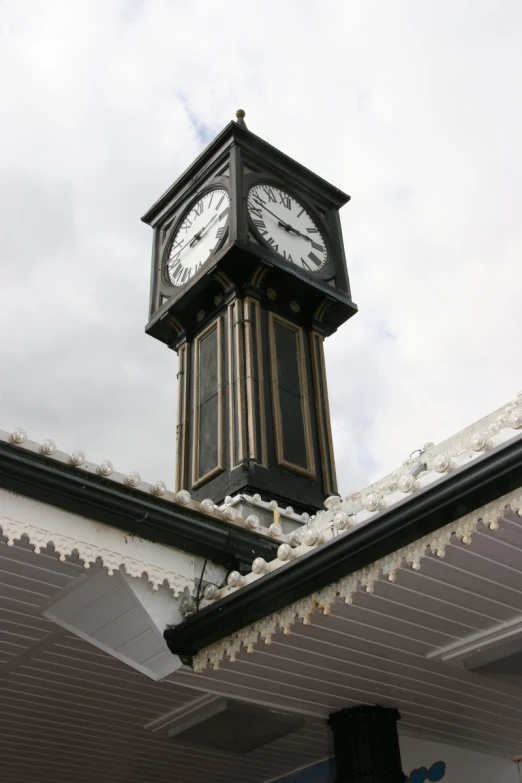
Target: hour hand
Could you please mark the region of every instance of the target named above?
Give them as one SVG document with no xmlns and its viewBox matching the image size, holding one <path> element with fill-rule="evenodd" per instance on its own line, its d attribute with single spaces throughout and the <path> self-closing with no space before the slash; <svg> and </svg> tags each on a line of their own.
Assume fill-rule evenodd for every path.
<svg viewBox="0 0 522 783">
<path fill-rule="evenodd" d="M 287 232 L 291 231 L 295 231 L 291 225 L 279 220 L 278 223 L 279 226 L 284 228 Z"/>
<path fill-rule="evenodd" d="M 213 222 L 215 221 L 218 216 L 216 214 L 206 225 L 201 228 L 193 238 L 191 242 L 191 246 L 201 239 L 202 236 Z"/>
<path fill-rule="evenodd" d="M 292 226 L 280 220 L 279 219 L 278 224 L 279 226 L 284 228 L 286 232 L 292 232 L 298 236 L 302 237 L 306 239 L 310 239 L 307 235 L 303 234 Z"/>
</svg>

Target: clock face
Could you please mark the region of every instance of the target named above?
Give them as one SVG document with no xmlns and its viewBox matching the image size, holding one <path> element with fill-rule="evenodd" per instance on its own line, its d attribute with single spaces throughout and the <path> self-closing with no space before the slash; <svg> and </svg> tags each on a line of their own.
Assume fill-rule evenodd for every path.
<svg viewBox="0 0 522 783">
<path fill-rule="evenodd" d="M 166 265 L 168 277 L 171 283 L 176 286 L 181 286 L 187 283 L 208 259 L 224 236 L 227 222 L 230 204 L 230 198 L 228 192 L 222 188 L 217 188 L 208 192 L 198 200 L 184 216 L 172 239 Z"/>
<path fill-rule="evenodd" d="M 296 199 L 278 187 L 264 184 L 252 186 L 249 192 L 247 200 L 248 211 L 256 230 L 270 247 L 286 260 L 308 272 L 316 272 L 326 267 L 328 256 L 325 241 L 312 217 Z"/>
</svg>

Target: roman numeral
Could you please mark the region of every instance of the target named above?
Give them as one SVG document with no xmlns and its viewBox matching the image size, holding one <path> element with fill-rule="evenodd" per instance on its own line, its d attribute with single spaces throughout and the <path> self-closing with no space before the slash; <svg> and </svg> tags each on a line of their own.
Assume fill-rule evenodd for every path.
<svg viewBox="0 0 522 783">
<path fill-rule="evenodd" d="M 283 258 L 292 263 L 294 263 L 291 254 L 287 254 L 285 250 L 283 250 Z"/>
<path fill-rule="evenodd" d="M 211 191 L 210 196 L 208 207 L 210 208 L 210 207 L 212 203 L 213 198 L 215 194 L 215 191 Z"/>
<path fill-rule="evenodd" d="M 304 212 L 305 211 L 304 208 L 301 208 L 301 210 L 298 214 L 297 217 L 299 218 Z"/>
<path fill-rule="evenodd" d="M 190 268 L 186 267 L 183 272 L 183 273 L 181 277 L 181 283 L 183 284 L 190 278 L 192 270 Z"/>
<path fill-rule="evenodd" d="M 317 265 L 315 266 L 320 267 L 321 266 L 321 262 L 319 258 L 312 252 L 311 251 L 308 255 L 308 259 L 309 258 Z"/>
<path fill-rule="evenodd" d="M 303 268 L 309 271 L 313 271 L 312 269 L 307 263 L 305 259 L 301 257 L 300 261 L 301 260 Z"/>
<path fill-rule="evenodd" d="M 219 215 L 218 220 L 220 221 L 224 219 L 227 215 L 229 211 L 229 207 L 225 207 L 227 208 Z"/>
<path fill-rule="evenodd" d="M 195 216 L 200 216 L 203 212 L 204 207 L 203 202 L 204 201 L 199 201 L 195 206 L 194 208 Z"/>
<path fill-rule="evenodd" d="M 269 200 L 269 202 L 277 203 L 277 200 L 271 188 L 265 188 L 263 189 Z"/>
<path fill-rule="evenodd" d="M 261 219 L 262 217 L 262 212 L 261 208 L 253 207 L 251 207 L 251 213 Z"/>
<path fill-rule="evenodd" d="M 181 265 L 174 270 L 173 269 L 173 274 L 171 275 L 171 279 L 173 283 L 173 284 L 177 285 L 181 284 L 181 279 L 184 271 L 182 266 Z"/>
<path fill-rule="evenodd" d="M 311 244 L 312 247 L 322 253 L 326 252 L 325 251 L 325 248 L 321 245 L 317 244 L 316 242 L 312 241 Z"/>
<path fill-rule="evenodd" d="M 216 205 L 215 209 L 218 210 L 225 197 L 224 194 Z"/>
<path fill-rule="evenodd" d="M 318 229 L 314 226 L 315 227 L 307 228 L 307 232 L 310 233 L 318 233 Z"/>
<path fill-rule="evenodd" d="M 266 236 L 268 233 L 264 222 L 263 219 L 254 219 L 253 222 L 259 232 L 262 236 Z"/>
<path fill-rule="evenodd" d="M 183 222 L 181 226 L 181 229 L 185 231 L 186 234 L 192 225 L 192 223 L 187 217 Z"/>
<path fill-rule="evenodd" d="M 225 228 L 223 227 L 219 227 L 217 230 L 216 235 L 216 239 L 220 240 L 223 236 L 225 231 Z"/>
<path fill-rule="evenodd" d="M 282 193 L 280 193 L 280 201 L 279 203 L 283 205 L 286 209 L 291 210 L 291 201 L 290 197 Z"/>
<path fill-rule="evenodd" d="M 278 250 L 278 243 L 277 245 L 272 237 L 270 237 L 265 241 L 277 252 Z"/>
<path fill-rule="evenodd" d="M 180 262 L 178 261 L 177 263 L 170 267 L 170 274 L 171 280 L 175 280 L 180 272 L 182 267 L 181 266 Z"/>
</svg>

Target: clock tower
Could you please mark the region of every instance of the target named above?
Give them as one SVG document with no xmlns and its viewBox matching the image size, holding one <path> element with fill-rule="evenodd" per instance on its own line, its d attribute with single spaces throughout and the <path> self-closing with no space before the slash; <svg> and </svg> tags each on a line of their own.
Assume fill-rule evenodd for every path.
<svg viewBox="0 0 522 783">
<path fill-rule="evenodd" d="M 236 116 L 142 218 L 154 229 L 149 321 L 145 331 L 178 353 L 178 401 L 176 489 L 188 489 L 194 497 L 220 503 L 227 494 L 255 493 L 301 511 L 320 509 L 326 496 L 337 492 L 322 341 L 358 310 L 351 298 L 338 211 L 350 197 L 247 130 L 242 110 Z"/>
</svg>

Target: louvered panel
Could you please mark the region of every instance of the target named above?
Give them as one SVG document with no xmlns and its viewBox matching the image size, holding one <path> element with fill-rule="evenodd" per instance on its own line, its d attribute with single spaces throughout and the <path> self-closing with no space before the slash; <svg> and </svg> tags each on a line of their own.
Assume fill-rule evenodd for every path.
<svg viewBox="0 0 522 783">
<path fill-rule="evenodd" d="M 289 637 L 278 632 L 269 647 L 260 642 L 252 655 L 240 654 L 236 663 L 224 662 L 220 671 L 196 675 L 191 671 L 178 672 L 165 682 L 152 682 L 113 658 L 42 619 L 39 614 L 49 592 L 82 572 L 80 564 L 61 563 L 47 550 L 42 557 L 19 546 L 7 570 L 13 579 L 0 586 L 0 643 L 4 643 L 4 656 L 0 658 L 0 752 L 3 760 L 2 783 L 22 783 L 35 777 L 42 783 L 115 783 L 149 783 L 152 766 L 157 783 L 245 783 L 263 783 L 329 755 L 329 734 L 324 719 L 332 710 L 365 702 L 398 706 L 402 715 L 400 731 L 508 757 L 520 751 L 522 731 L 522 690 L 426 658 L 435 649 L 522 614 L 522 544 L 519 526 L 509 519 L 495 534 L 485 531 L 475 535 L 469 548 L 458 542 L 449 546 L 443 560 L 429 554 L 418 573 L 407 567 L 400 570 L 396 584 L 381 578 L 372 594 L 358 592 L 352 605 L 336 602 L 330 617 L 314 616 L 310 626 L 295 625 Z M 306 714 L 305 728 L 243 757 L 184 745 L 144 730 L 145 723 L 192 701 L 200 693 L 209 691 Z M 18 654 L 6 655 L 9 643 Z M 10 556 L 6 547 L 0 553 L 4 560 Z M 30 758 L 23 751 L 30 745 Z"/>
<path fill-rule="evenodd" d="M 327 634 L 325 629 L 321 629 L 323 633 L 317 638 L 308 637 L 303 644 L 309 653 L 309 662 L 313 661 L 316 668 L 323 669 L 327 667 L 338 672 L 340 680 L 352 673 L 357 673 L 361 676 L 377 676 L 381 673 L 389 678 L 399 677 L 421 689 L 425 684 L 443 695 L 450 694 L 457 702 L 467 704 L 475 708 L 487 701 L 491 711 L 522 719 L 520 699 L 505 685 L 501 691 L 495 688 L 496 683 L 486 681 L 483 687 L 475 675 L 445 667 L 442 671 L 440 666 L 435 662 L 419 658 L 412 660 L 408 663 L 386 655 L 386 651 L 382 654 L 376 654 L 374 647 L 371 652 L 361 644 L 357 646 L 354 639 L 347 639 L 345 644 L 332 643 L 332 638 L 339 639 L 339 634 Z M 287 660 L 292 668 L 300 663 L 298 649 L 295 653 L 285 649 L 285 663 L 277 664 L 284 671 Z M 270 648 L 274 655 L 279 655 L 278 642 L 273 642 Z M 292 646 L 294 650 L 300 643 L 297 639 Z M 293 655 L 293 659 L 288 658 L 288 654 Z"/>
<path fill-rule="evenodd" d="M 406 586 L 402 571 L 394 584 L 393 596 L 389 594 L 389 585 L 388 580 L 381 578 L 375 586 L 373 596 L 379 597 L 388 602 L 385 606 L 387 610 L 391 609 L 390 603 L 404 607 L 405 612 L 410 610 L 414 613 L 417 609 L 424 613 L 424 619 L 421 625 L 430 625 L 433 619 L 448 622 L 450 627 L 455 625 L 459 638 L 466 633 L 470 634 L 481 629 L 484 622 L 483 614 L 479 611 L 473 611 L 457 605 L 453 602 L 431 595 L 418 589 Z"/>
<path fill-rule="evenodd" d="M 410 688 L 403 687 L 402 682 L 394 677 L 383 677 L 368 670 L 368 676 L 339 675 L 323 666 L 313 669 L 308 659 L 305 664 L 300 665 L 295 661 L 283 671 L 273 667 L 254 667 L 246 664 L 229 673 L 228 682 L 233 679 L 235 686 L 257 688 L 259 698 L 271 701 L 282 691 L 287 696 L 302 701 L 304 706 L 312 710 L 314 705 L 320 708 L 325 716 L 333 709 L 341 708 L 344 702 L 375 703 L 386 701 L 393 705 L 393 701 L 401 703 L 401 709 L 421 717 L 428 713 L 453 725 L 476 725 L 477 730 L 489 732 L 494 736 L 515 738 L 522 735 L 522 723 L 514 717 L 498 717 L 492 727 L 487 699 L 482 700 L 481 709 L 471 709 L 465 700 L 450 699 L 448 693 L 444 700 L 435 688 L 409 683 Z"/>
<path fill-rule="evenodd" d="M 354 596 L 353 604 L 335 603 L 331 616 L 314 615 L 309 626 L 294 624 L 288 637 L 278 631 L 269 647 L 260 642 L 251 656 L 241 652 L 234 664 L 225 659 L 218 672 L 208 671 L 198 677 L 183 674 L 188 681 L 197 680 L 200 687 L 263 704 L 271 704 L 326 717 L 332 710 L 360 703 L 379 703 L 400 708 L 402 718 L 400 730 L 508 757 L 520 753 L 522 732 L 522 687 L 498 682 L 460 668 L 452 668 L 426 656 L 456 639 L 460 641 L 479 632 L 489 631 L 502 623 L 522 617 L 522 522 L 516 518 L 502 520 L 498 531 L 481 530 L 475 534 L 469 547 L 456 540 L 446 550 L 445 559 L 428 554 L 417 572 L 404 564 L 393 583 L 382 577 L 371 594 L 361 590 Z"/>
<path fill-rule="evenodd" d="M 442 585 L 450 585 L 454 593 L 454 603 L 456 591 L 463 598 L 458 602 L 464 605 L 465 596 L 472 596 L 474 605 L 479 597 L 481 601 L 481 611 L 502 620 L 522 611 L 522 596 L 520 581 L 515 588 L 506 584 L 505 577 L 506 567 L 502 568 L 503 582 L 497 581 L 494 577 L 494 564 L 489 560 L 484 563 L 478 563 L 464 553 L 449 547 L 445 559 L 440 559 L 433 556 L 426 558 L 426 566 L 423 570 L 423 576 L 435 579 Z M 497 612 L 506 612 L 506 617 L 500 616 Z M 489 569 L 491 576 L 485 576 Z M 471 568 L 478 570 L 485 573 L 479 573 Z"/>
<path fill-rule="evenodd" d="M 51 549 L 37 556 L 28 547 L 19 546 L 0 549 L 4 570 L 9 576 L 0 587 L 0 642 L 8 640 L 15 654 L 0 656 L 0 755 L 2 759 L 2 783 L 23 783 L 36 777 L 40 783 L 92 783 L 113 783 L 116 779 L 130 783 L 149 783 L 152 769 L 158 783 L 239 783 L 263 783 L 328 754 L 328 733 L 325 725 L 315 720 L 298 732 L 244 756 L 188 746 L 144 730 L 145 723 L 192 701 L 200 693 L 177 679 L 154 682 L 42 617 L 40 608 L 60 589 L 83 570 L 79 564 L 58 561 Z"/>
<path fill-rule="evenodd" d="M 103 691 L 109 698 L 119 696 L 123 699 L 127 697 L 138 700 L 144 705 L 148 703 L 153 704 L 157 707 L 163 703 L 165 707 L 165 711 L 185 702 L 189 694 L 181 694 L 172 688 L 163 687 L 157 690 L 147 687 L 148 682 L 143 678 L 137 681 L 129 681 L 124 678 L 101 672 L 94 666 L 79 668 L 71 662 L 67 666 L 62 663 L 53 664 L 46 661 L 39 663 L 32 660 L 29 664 L 21 666 L 17 671 L 17 675 L 21 678 L 36 679 L 50 683 L 58 689 L 67 684 L 71 687 L 87 688 L 93 691 Z"/>
<path fill-rule="evenodd" d="M 8 608 L 6 604 L 0 607 L 0 627 L 7 629 L 17 628 L 28 631 L 35 631 L 40 632 L 44 635 L 54 630 L 55 626 L 52 622 L 41 616 L 31 612 L 23 612 Z"/>
<path fill-rule="evenodd" d="M 473 537 L 472 546 L 458 548 L 454 546 L 448 547 L 445 559 L 450 563 L 457 562 L 465 571 L 476 574 L 485 573 L 493 566 L 501 567 L 503 576 L 510 580 L 505 583 L 519 592 L 521 588 L 520 581 L 517 577 L 520 573 L 521 566 L 520 561 L 520 549 L 507 541 L 507 536 L 503 539 L 494 534 L 477 531 Z"/>
</svg>

